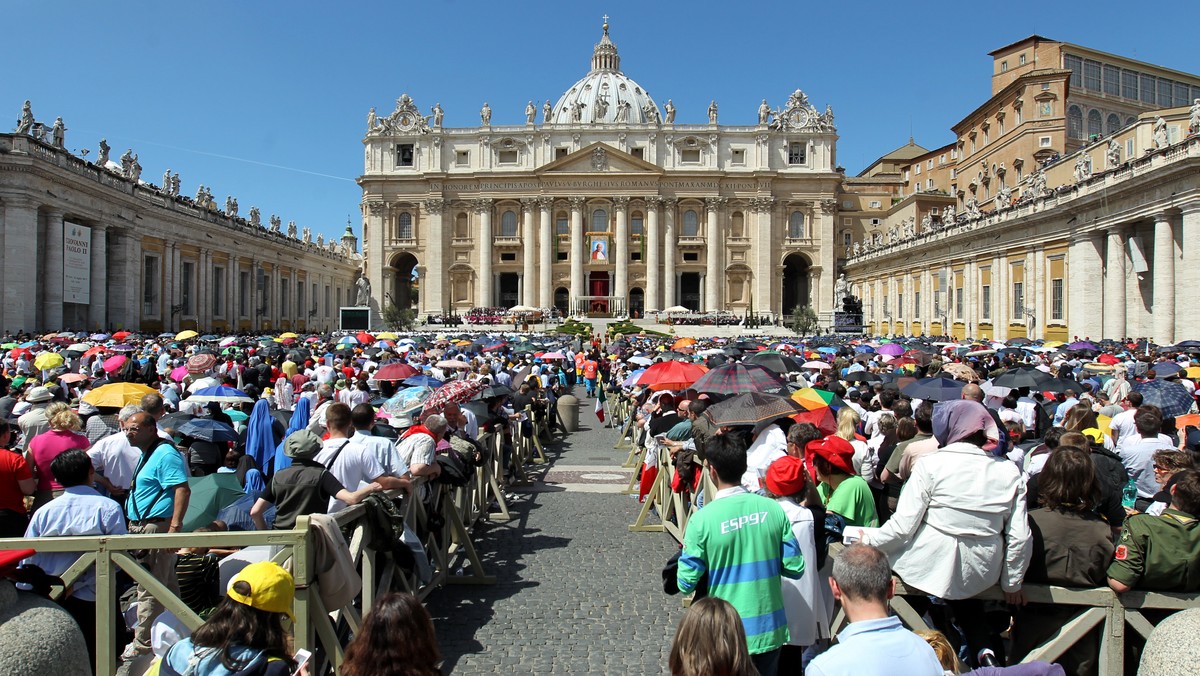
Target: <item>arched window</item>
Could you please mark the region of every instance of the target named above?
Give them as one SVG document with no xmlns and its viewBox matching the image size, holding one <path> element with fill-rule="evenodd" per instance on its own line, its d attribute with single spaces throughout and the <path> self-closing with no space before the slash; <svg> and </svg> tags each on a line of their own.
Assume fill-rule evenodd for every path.
<svg viewBox="0 0 1200 676">
<path fill-rule="evenodd" d="M 735 238 L 745 238 L 745 231 L 744 216 L 742 212 L 738 211 L 733 213 L 731 217 L 730 233 L 730 237 Z"/>
<path fill-rule="evenodd" d="M 793 211 L 789 217 L 788 226 L 787 237 L 793 239 L 804 238 L 804 216 L 802 212 L 798 211 Z"/>
<path fill-rule="evenodd" d="M 608 232 L 609 221 L 607 212 L 603 209 L 598 209 L 593 212 L 592 225 L 591 231 L 596 232 Z"/>
<path fill-rule="evenodd" d="M 1130 116 L 1128 117 L 1127 117 L 1125 122 L 1125 126 L 1129 126 L 1135 124 L 1137 120 L 1136 121 L 1136 117 Z"/>
<path fill-rule="evenodd" d="M 1083 137 L 1083 119 L 1081 107 L 1073 105 L 1069 107 L 1067 115 L 1067 127 L 1068 137 L 1078 139 Z"/>
<path fill-rule="evenodd" d="M 1120 117 L 1117 114 L 1113 113 L 1108 115 L 1106 122 L 1106 134 L 1115 134 L 1121 127 Z"/>
<path fill-rule="evenodd" d="M 401 212 L 398 217 L 397 222 L 397 237 L 400 239 L 413 239 L 412 215 L 408 212 Z"/>
<path fill-rule="evenodd" d="M 1093 135 L 1100 135 L 1103 133 L 1102 124 L 1102 114 L 1097 110 L 1094 109 L 1089 111 L 1087 119 L 1087 133 L 1090 138 Z"/>
<path fill-rule="evenodd" d="M 689 209 L 683 213 L 683 224 L 681 234 L 684 237 L 699 237 L 699 226 L 698 215 L 696 211 Z"/>
<path fill-rule="evenodd" d="M 501 221 L 500 236 L 510 238 L 517 237 L 517 216 L 514 211 L 509 210 L 502 213 Z"/>
<path fill-rule="evenodd" d="M 640 236 L 644 235 L 644 219 L 641 212 L 633 212 L 630 218 L 630 232 L 632 236 Z"/>
<path fill-rule="evenodd" d="M 466 213 L 460 213 L 455 216 L 454 238 L 463 239 L 469 238 L 469 232 L 468 217 Z"/>
</svg>

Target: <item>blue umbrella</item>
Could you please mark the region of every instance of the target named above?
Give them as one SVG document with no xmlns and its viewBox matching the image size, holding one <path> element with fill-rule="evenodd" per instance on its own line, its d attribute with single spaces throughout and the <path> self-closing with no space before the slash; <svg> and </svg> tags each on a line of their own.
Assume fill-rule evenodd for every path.
<svg viewBox="0 0 1200 676">
<path fill-rule="evenodd" d="M 1168 361 L 1153 364 L 1152 367 L 1158 378 L 1165 378 L 1177 374 L 1182 370 L 1182 366 L 1175 362 Z"/>
<path fill-rule="evenodd" d="M 859 345 L 854 348 L 856 353 L 873 353 L 877 351 L 871 346 L 867 345 Z"/>
<path fill-rule="evenodd" d="M 21 343 L 18 347 L 20 348 L 27 349 L 41 344 L 37 341 L 26 341 L 28 342 Z"/>
<path fill-rule="evenodd" d="M 192 401 L 202 402 L 247 403 L 255 401 L 245 393 L 235 388 L 224 386 L 213 386 L 211 387 L 202 388 L 191 393 L 188 399 Z"/>
<path fill-rule="evenodd" d="M 338 340 L 337 345 L 359 345 L 359 341 L 353 336 L 344 336 Z"/>
<path fill-rule="evenodd" d="M 638 378 L 647 370 L 644 368 L 631 372 L 630 374 L 622 383 L 622 387 L 633 387 Z"/>
<path fill-rule="evenodd" d="M 268 463 L 274 459 L 276 443 L 273 436 L 272 426 L 274 419 L 270 412 L 268 401 L 260 399 L 254 406 L 250 417 L 247 422 L 247 431 L 245 453 L 254 459 L 260 469 L 268 467 Z"/>
<path fill-rule="evenodd" d="M 840 350 L 837 348 L 827 346 L 817 347 L 817 352 L 825 354 L 837 354 Z"/>
<path fill-rule="evenodd" d="M 1143 405 L 1153 405 L 1159 407 L 1164 417 L 1174 417 L 1188 413 L 1195 401 L 1192 396 L 1184 386 L 1176 382 L 1156 379 L 1139 383 L 1134 386 L 1132 390 L 1143 394 Z"/>
<path fill-rule="evenodd" d="M 402 380 L 402 383 L 411 387 L 427 387 L 436 388 L 443 385 L 443 381 L 437 379 L 426 375 L 416 375 Z"/>
<path fill-rule="evenodd" d="M 427 386 L 413 386 L 401 390 L 382 405 L 381 409 L 390 414 L 399 414 L 407 412 L 419 407 L 427 400 L 434 390 Z"/>
<path fill-rule="evenodd" d="M 238 434 L 229 424 L 207 418 L 195 418 L 180 426 L 177 431 L 182 435 L 205 441 L 218 443 L 231 442 L 237 442 Z"/>
<path fill-rule="evenodd" d="M 290 420 L 284 439 L 295 432 L 308 427 L 310 419 L 310 398 L 301 396 L 297 401 Z M 292 465 L 292 459 L 284 453 L 284 440 L 275 447 L 273 473 Z"/>
<path fill-rule="evenodd" d="M 938 376 L 938 377 L 923 378 L 907 385 L 901 389 L 901 393 L 915 399 L 934 401 L 947 401 L 961 398 L 961 391 L 967 383 L 950 378 Z"/>
</svg>

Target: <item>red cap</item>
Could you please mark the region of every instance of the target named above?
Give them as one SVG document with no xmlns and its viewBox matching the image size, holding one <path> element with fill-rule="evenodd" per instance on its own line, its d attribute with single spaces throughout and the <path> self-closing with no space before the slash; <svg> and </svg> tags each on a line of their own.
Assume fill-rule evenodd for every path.
<svg viewBox="0 0 1200 676">
<path fill-rule="evenodd" d="M 857 473 L 854 469 L 852 460 L 854 453 L 854 449 L 850 442 L 835 435 L 830 435 L 820 440 L 810 442 L 804 450 L 819 455 L 835 467 L 849 475 L 853 475 Z"/>
<path fill-rule="evenodd" d="M 804 470 L 804 463 L 800 458 L 792 456 L 784 456 L 775 460 L 768 468 L 764 481 L 768 490 L 778 496 L 791 496 L 803 491 L 806 484 L 806 476 Z"/>
</svg>

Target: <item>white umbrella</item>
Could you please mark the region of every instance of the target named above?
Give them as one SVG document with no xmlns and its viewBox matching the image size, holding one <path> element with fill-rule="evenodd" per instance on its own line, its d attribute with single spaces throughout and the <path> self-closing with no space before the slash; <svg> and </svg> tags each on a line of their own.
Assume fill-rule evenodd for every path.
<svg viewBox="0 0 1200 676">
<path fill-rule="evenodd" d="M 195 380 L 188 388 L 188 392 L 195 392 L 201 389 L 209 387 L 215 387 L 221 384 L 217 379 L 210 377 L 206 377 Z"/>
<path fill-rule="evenodd" d="M 823 370 L 830 369 L 831 365 L 825 362 L 819 361 L 810 361 L 803 364 L 802 368 L 819 370 Z"/>
<path fill-rule="evenodd" d="M 235 345 L 238 341 L 237 337 L 232 336 L 228 336 L 220 340 L 219 345 L 221 347 L 229 347 Z"/>
<path fill-rule="evenodd" d="M 523 305 L 519 305 L 513 307 L 509 309 L 509 312 L 521 313 L 524 312 L 536 312 L 540 309 L 532 307 Z"/>
<path fill-rule="evenodd" d="M 691 309 L 681 306 L 673 306 L 668 308 L 663 312 L 670 313 L 678 313 L 691 312 Z"/>
</svg>

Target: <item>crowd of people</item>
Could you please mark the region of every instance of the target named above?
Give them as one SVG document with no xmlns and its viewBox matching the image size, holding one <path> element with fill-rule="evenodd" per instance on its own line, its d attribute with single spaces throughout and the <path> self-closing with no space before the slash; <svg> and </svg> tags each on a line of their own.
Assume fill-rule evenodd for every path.
<svg viewBox="0 0 1200 676">
<path fill-rule="evenodd" d="M 684 641 L 692 613 L 680 627 L 671 665 L 676 674 L 733 673 L 928 673 L 1016 664 L 1083 609 L 1027 602 L 1027 584 L 1190 593 L 1200 591 L 1200 422 L 1195 399 L 1200 343 L 1155 348 L 1136 344 L 949 344 L 886 341 L 765 345 L 748 341 L 686 340 L 660 346 L 633 338 L 618 345 L 604 386 L 631 402 L 625 428 L 645 450 L 640 498 L 651 499 L 663 480 L 691 506 L 677 563 L 677 589 L 724 599 L 740 617 L 748 661 L 729 653 L 719 670 L 687 650 L 708 651 L 709 643 Z M 930 645 L 907 632 L 885 609 L 893 573 L 903 582 L 904 600 L 937 631 Z M 1096 629 L 1046 668 L 1077 674 L 1097 673 L 1100 647 Z M 845 609 L 851 623 L 829 650 L 835 602 Z M 703 366 L 687 377 L 660 356 L 669 347 L 671 360 Z M 998 586 L 1004 600 L 981 600 L 979 595 Z M 934 654 L 937 646 L 948 646 L 954 667 Z M 723 615 L 712 606 L 703 606 L 707 623 Z M 700 484 L 706 473 L 716 491 L 708 496 Z M 657 477 L 664 465 L 675 475 Z"/>
</svg>

